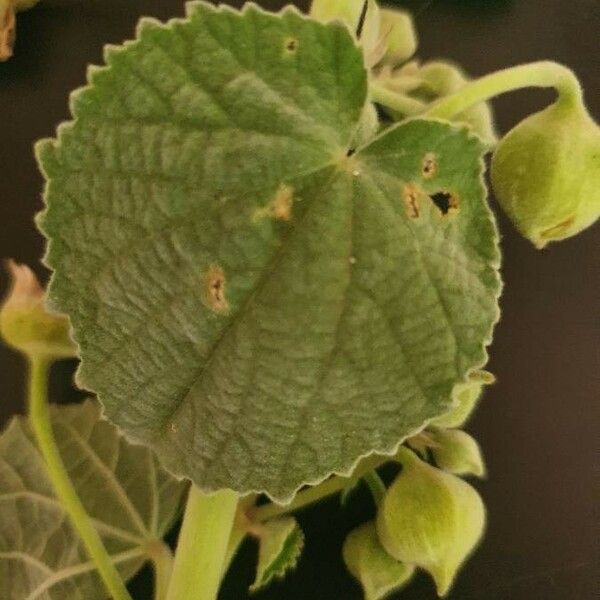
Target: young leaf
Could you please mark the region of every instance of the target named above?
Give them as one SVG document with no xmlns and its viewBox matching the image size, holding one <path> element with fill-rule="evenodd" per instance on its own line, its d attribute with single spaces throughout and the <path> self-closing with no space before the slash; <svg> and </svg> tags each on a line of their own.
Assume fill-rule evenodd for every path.
<svg viewBox="0 0 600 600">
<path fill-rule="evenodd" d="M 256 579 L 250 589 L 253 593 L 267 586 L 275 579 L 281 579 L 291 570 L 295 568 L 302 551 L 304 543 L 304 535 L 297 522 L 294 518 L 282 518 L 265 523 L 261 532 Z"/>
<path fill-rule="evenodd" d="M 456 385 L 452 391 L 452 397 L 454 401 L 454 406 L 446 413 L 434 419 L 432 423 L 437 426 L 443 428 L 453 428 L 460 427 L 466 423 L 471 417 L 476 408 L 485 386 L 495 384 L 495 379 L 494 375 L 486 371 L 480 370 L 470 374 L 466 382 L 462 382 Z"/>
<path fill-rule="evenodd" d="M 453 385 L 483 363 L 497 316 L 499 254 L 494 220 L 485 201 L 480 142 L 463 128 L 438 121 L 416 120 L 390 129 L 362 148 L 352 146 L 367 100 L 367 80 L 361 53 L 345 25 L 317 23 L 288 8 L 275 16 L 250 4 L 241 12 L 200 3 L 192 5 L 189 18 L 164 25 L 143 21 L 137 41 L 106 51 L 108 67 L 90 71 L 90 86 L 72 96 L 73 122 L 59 128 L 58 139 L 39 143 L 38 156 L 48 181 L 41 227 L 50 240 L 47 261 L 55 271 L 50 291 L 53 306 L 70 315 L 83 360 L 78 383 L 99 393 L 107 414 L 131 437 L 152 447 L 168 469 L 207 490 L 263 491 L 283 503 L 303 484 L 319 482 L 333 472 L 349 473 L 358 459 L 375 451 L 392 453 L 399 441 L 448 409 Z"/>
<path fill-rule="evenodd" d="M 52 408 L 52 420 L 61 454 L 77 491 L 120 572 L 126 578 L 133 576 L 158 545 L 178 513 L 185 484 L 177 482 L 159 468 L 156 460 L 148 449 L 127 444 L 112 425 L 101 419 L 98 406 L 91 400 L 80 405 Z M 6 600 L 62 600 L 68 599 L 105 600 L 105 590 L 85 550 L 54 493 L 28 423 L 25 418 L 15 418 L 0 438 L 0 597 Z"/>
<path fill-rule="evenodd" d="M 408 583 L 415 568 L 398 561 L 389 555 L 382 546 L 379 540 L 374 522 L 369 522 L 351 532 L 346 539 L 343 549 L 343 556 L 345 564 L 352 575 L 362 584 L 365 600 L 382 600 Z"/>
</svg>

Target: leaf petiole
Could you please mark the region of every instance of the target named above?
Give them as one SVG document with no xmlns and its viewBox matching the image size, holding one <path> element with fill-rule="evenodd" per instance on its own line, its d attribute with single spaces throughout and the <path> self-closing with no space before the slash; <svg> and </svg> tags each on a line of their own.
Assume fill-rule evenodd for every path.
<svg viewBox="0 0 600 600">
<path fill-rule="evenodd" d="M 385 456 L 375 455 L 360 462 L 351 477 L 334 476 L 315 486 L 309 487 L 297 493 L 293 500 L 287 505 L 272 503 L 253 508 L 248 512 L 252 521 L 258 522 L 265 521 L 286 514 L 290 513 L 315 503 L 327 497 L 340 492 L 359 479 L 385 463 L 393 460 L 393 456 Z"/>
<path fill-rule="evenodd" d="M 172 575 L 166 598 L 170 600 L 216 600 L 219 589 L 227 553 L 229 540 L 234 525 L 239 496 L 231 490 L 223 490 L 211 495 L 205 494 L 193 485 L 190 490 L 178 543 Z"/>
<path fill-rule="evenodd" d="M 47 466 L 48 474 L 56 493 L 97 569 L 109 593 L 114 600 L 132 600 L 130 596 L 98 533 L 94 527 L 73 485 L 60 455 L 53 433 L 47 397 L 48 374 L 51 361 L 48 357 L 32 355 L 28 357 L 30 370 L 29 393 L 29 415 L 36 441 Z"/>
<path fill-rule="evenodd" d="M 436 118 L 449 119 L 463 112 L 474 105 L 504 93 L 528 87 L 554 87 L 559 95 L 559 101 L 566 104 L 581 103 L 582 99 L 582 92 L 581 87 L 576 77 L 571 70 L 557 63 L 550 61 L 538 61 L 501 70 L 472 81 L 468 83 L 458 91 L 437 101 L 423 116 Z"/>
</svg>

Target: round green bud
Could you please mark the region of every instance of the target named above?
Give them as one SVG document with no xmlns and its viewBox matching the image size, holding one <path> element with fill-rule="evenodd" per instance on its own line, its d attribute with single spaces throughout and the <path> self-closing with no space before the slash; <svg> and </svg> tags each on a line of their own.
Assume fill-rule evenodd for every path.
<svg viewBox="0 0 600 600">
<path fill-rule="evenodd" d="M 447 594 L 459 568 L 481 539 L 485 525 L 485 512 L 482 500 L 474 488 L 455 476 L 444 472 L 422 461 L 411 450 L 406 449 L 398 456 L 402 464 L 402 471 L 390 487 L 378 510 L 377 519 L 377 531 L 382 545 L 389 554 L 399 561 L 420 567 L 430 573 L 436 584 L 438 595 L 443 596 Z"/>
<path fill-rule="evenodd" d="M 477 441 L 464 431 L 453 429 L 448 430 L 440 429 L 431 432 L 433 442 L 431 449 L 434 459 L 439 468 L 452 474 L 466 476 L 471 474 L 482 478 L 485 474 L 485 467 L 480 447 Z"/>
<path fill-rule="evenodd" d="M 360 582 L 364 592 L 365 600 L 380 600 L 387 597 L 391 593 L 398 590 L 406 585 L 414 573 L 414 568 L 396 560 L 387 553 L 380 543 L 374 522 L 369 522 L 352 531 L 347 537 L 343 547 L 343 559 L 350 573 Z"/>
<path fill-rule="evenodd" d="M 580 98 L 561 98 L 549 107 L 527 118 L 510 131 L 500 142 L 492 158 L 491 176 L 494 192 L 499 202 L 518 230 L 538 248 L 542 248 L 552 241 L 558 241 L 575 235 L 593 224 L 600 217 L 600 129 L 590 116 Z"/>
<path fill-rule="evenodd" d="M 34 273 L 25 265 L 19 265 L 9 260 L 8 267 L 12 280 L 12 287 L 0 309 L 0 335 L 8 345 L 30 357 L 34 356 L 55 359 L 73 357 L 77 356 L 76 347 L 70 335 L 70 324 L 66 316 L 49 312 L 45 306 L 45 294 Z"/>
<path fill-rule="evenodd" d="M 411 15 L 407 12 L 399 10 L 385 9 L 381 9 L 381 14 L 380 31 L 386 47 L 383 61 L 397 65 L 404 62 L 413 56 L 417 49 L 418 42 L 416 33 Z"/>
<path fill-rule="evenodd" d="M 454 388 L 452 394 L 454 405 L 450 411 L 443 415 L 432 420 L 432 424 L 438 427 L 447 428 L 455 428 L 464 425 L 473 413 L 482 394 L 484 386 L 494 384 L 495 378 L 491 373 L 481 370 L 475 372 L 470 375 L 467 382 L 458 384 Z"/>
</svg>

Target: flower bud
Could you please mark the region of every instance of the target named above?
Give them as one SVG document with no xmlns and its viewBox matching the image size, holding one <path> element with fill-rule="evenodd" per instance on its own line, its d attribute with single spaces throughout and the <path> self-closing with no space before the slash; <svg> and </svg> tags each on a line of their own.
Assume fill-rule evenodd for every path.
<svg viewBox="0 0 600 600">
<path fill-rule="evenodd" d="M 12 287 L 0 309 L 0 334 L 7 344 L 29 356 L 42 356 L 48 358 L 60 358 L 75 357 L 77 353 L 75 345 L 71 338 L 69 322 L 66 316 L 49 312 L 44 306 L 45 294 L 36 277 L 29 267 L 8 261 L 8 269 L 12 278 Z"/>
<path fill-rule="evenodd" d="M 432 420 L 433 425 L 444 428 L 454 428 L 462 426 L 469 419 L 477 405 L 478 401 L 481 396 L 484 386 L 493 384 L 496 380 L 491 373 L 481 370 L 471 374 L 467 382 L 458 384 L 453 389 L 452 395 L 455 405 L 449 412 Z"/>
<path fill-rule="evenodd" d="M 600 215 L 600 129 L 590 116 L 582 101 L 578 99 L 560 99 L 549 107 L 525 119 L 506 135 L 500 142 L 492 159 L 491 178 L 496 197 L 519 231 L 537 247 L 541 249 L 549 243 L 573 236 L 594 223 Z"/>
<path fill-rule="evenodd" d="M 380 35 L 383 39 L 386 46 L 384 61 L 397 65 L 404 62 L 414 55 L 418 46 L 417 36 L 411 15 L 407 12 L 399 10 L 385 9 L 381 9 Z"/>
<path fill-rule="evenodd" d="M 399 561 L 422 568 L 431 574 L 436 584 L 438 595 L 446 595 L 460 566 L 472 551 L 483 534 L 485 522 L 485 511 L 481 498 L 472 487 L 460 479 L 431 466 L 417 458 L 410 450 L 404 449 L 399 456 L 402 466 L 402 471 L 390 487 L 378 511 L 377 520 L 377 530 L 382 545 L 389 554 Z"/>
<path fill-rule="evenodd" d="M 448 430 L 441 429 L 431 432 L 434 444 L 430 448 L 437 466 L 447 472 L 457 475 L 474 475 L 480 477 L 485 476 L 485 466 L 479 445 L 475 439 L 464 431 L 452 429 Z"/>
<path fill-rule="evenodd" d="M 325 22 L 338 19 L 345 23 L 354 34 L 358 34 L 359 40 L 364 52 L 366 64 L 369 68 L 381 60 L 385 48 L 380 37 L 380 10 L 376 0 L 313 0 L 310 11 L 310 16 L 320 21 Z M 364 13 L 364 20 L 361 27 L 361 19 Z M 366 4 L 366 14 L 364 12 Z"/>
<path fill-rule="evenodd" d="M 343 559 L 350 573 L 362 584 L 365 600 L 380 600 L 387 597 L 391 593 L 398 590 L 406 585 L 414 573 L 414 568 L 396 560 L 387 553 L 380 543 L 374 522 L 369 522 L 352 531 L 346 538 L 343 548 Z"/>
</svg>

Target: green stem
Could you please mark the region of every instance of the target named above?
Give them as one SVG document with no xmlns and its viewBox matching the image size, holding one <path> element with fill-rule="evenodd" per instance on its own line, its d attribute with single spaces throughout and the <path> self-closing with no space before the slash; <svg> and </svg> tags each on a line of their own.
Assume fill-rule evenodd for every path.
<svg viewBox="0 0 600 600">
<path fill-rule="evenodd" d="M 205 494 L 192 485 L 189 495 L 176 553 L 172 576 L 167 595 L 167 600 L 215 600 L 218 593 L 231 532 L 234 524 L 238 499 L 238 495 L 227 489 L 212 495 Z"/>
<path fill-rule="evenodd" d="M 281 505 L 273 503 L 260 506 L 250 510 L 249 515 L 252 521 L 265 521 L 281 515 L 290 513 L 315 503 L 327 497 L 340 492 L 355 481 L 371 471 L 392 459 L 392 457 L 375 455 L 363 460 L 357 467 L 351 477 L 334 476 L 315 486 L 307 488 L 297 493 L 292 502 L 286 505 Z"/>
<path fill-rule="evenodd" d="M 501 70 L 468 83 L 458 91 L 437 101 L 423 116 L 430 117 L 449 119 L 463 112 L 474 105 L 504 93 L 527 87 L 554 87 L 559 93 L 559 102 L 566 104 L 581 103 L 582 99 L 582 90 L 576 77 L 571 70 L 557 63 L 549 61 L 540 61 Z"/>
<path fill-rule="evenodd" d="M 48 373 L 51 361 L 45 357 L 29 356 L 30 364 L 29 412 L 34 434 L 39 448 L 46 463 L 49 476 L 55 491 L 100 575 L 113 600 L 132 600 L 98 533 L 94 527 L 70 479 L 62 459 L 54 437 L 47 398 Z"/>
<path fill-rule="evenodd" d="M 389 89 L 376 81 L 372 81 L 369 86 L 371 100 L 383 106 L 392 110 L 408 116 L 418 115 L 426 110 L 427 104 L 417 99 L 415 99 Z"/>
<path fill-rule="evenodd" d="M 376 471 L 372 471 L 365 474 L 363 478 L 368 487 L 376 506 L 379 507 L 386 493 L 387 489 L 381 478 L 379 476 Z"/>
<path fill-rule="evenodd" d="M 149 556 L 151 556 L 154 570 L 155 587 L 154 592 L 154 596 L 155 600 L 166 600 L 168 588 L 171 578 L 174 564 L 172 552 L 166 544 L 160 541 L 149 551 Z"/>
</svg>

